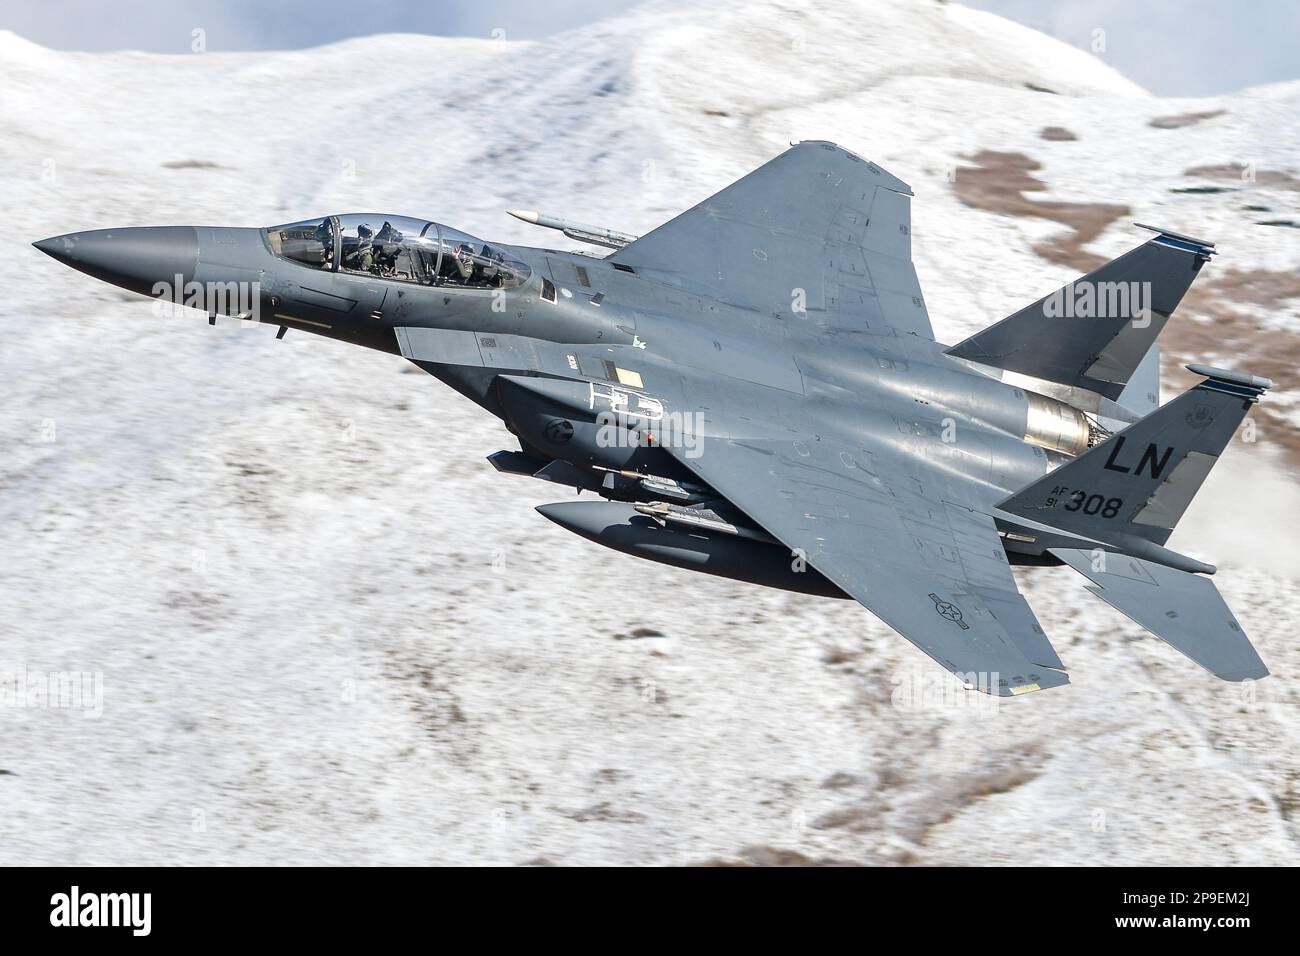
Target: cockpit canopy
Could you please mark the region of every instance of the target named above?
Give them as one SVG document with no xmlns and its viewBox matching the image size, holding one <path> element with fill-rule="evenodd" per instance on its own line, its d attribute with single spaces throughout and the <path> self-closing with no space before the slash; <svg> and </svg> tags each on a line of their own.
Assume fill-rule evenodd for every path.
<svg viewBox="0 0 1300 956">
<path fill-rule="evenodd" d="M 265 232 L 274 253 L 316 269 L 363 274 L 422 285 L 479 288 L 516 288 L 528 279 L 530 267 L 498 248 L 442 224 L 405 217 L 376 214 L 350 214 L 269 227 Z"/>
</svg>

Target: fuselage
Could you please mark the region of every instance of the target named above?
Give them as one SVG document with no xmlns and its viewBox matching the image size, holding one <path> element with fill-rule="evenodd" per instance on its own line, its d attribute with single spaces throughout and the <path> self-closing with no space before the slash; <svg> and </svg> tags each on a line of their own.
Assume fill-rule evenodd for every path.
<svg viewBox="0 0 1300 956">
<path fill-rule="evenodd" d="M 888 481 L 915 481 L 937 500 L 964 501 L 988 508 L 1087 445 L 1078 411 L 1000 379 L 944 352 L 944 346 L 918 335 L 825 329 L 816 310 L 764 313 L 719 299 L 708 286 L 578 253 L 483 242 L 438 224 L 395 217 L 356 215 L 267 228 L 173 227 L 95 231 L 43 240 L 38 247 L 74 267 L 137 292 L 201 308 L 211 314 L 274 324 L 404 356 L 505 422 L 531 463 L 562 462 L 587 475 L 623 475 L 622 481 L 596 480 L 587 486 L 620 501 L 649 500 L 635 476 L 653 476 L 689 484 L 692 475 L 662 445 L 678 436 L 772 437 L 809 420 L 826 422 L 826 434 L 859 450 L 852 463 L 873 480 L 881 457 L 891 460 Z M 694 396 L 690 419 L 663 394 Z M 608 441 L 613 420 L 632 433 L 633 440 Z"/>
<path fill-rule="evenodd" d="M 811 403 L 828 422 L 850 429 L 863 449 L 891 444 L 911 456 L 948 461 L 951 480 L 978 488 L 977 498 L 995 500 L 1048 471 L 1051 451 L 1030 440 L 1031 395 L 944 353 L 942 344 L 912 335 L 824 335 L 813 314 L 769 315 L 732 305 L 666 276 L 645 275 L 581 253 L 494 244 L 528 266 L 528 277 L 515 289 L 465 288 L 452 283 L 422 285 L 337 269 L 315 269 L 271 255 L 263 230 L 201 230 L 198 282 L 259 281 L 262 288 L 263 320 L 391 352 L 403 352 L 399 329 L 427 329 L 474 334 L 482 364 L 413 357 L 430 372 L 500 418 L 508 418 L 494 382 L 500 374 L 549 376 L 608 384 L 654 396 L 653 384 L 638 388 L 608 377 L 599 362 L 607 355 L 624 356 L 646 382 L 659 374 L 681 375 L 706 392 L 717 378 L 716 354 L 735 383 L 762 389 L 767 426 L 779 426 L 783 411 L 803 416 Z M 550 367 L 535 350 L 539 344 L 566 346 L 563 365 Z M 598 463 L 612 467 L 627 464 L 619 455 Z M 537 449 L 564 459 L 566 447 Z M 713 390 L 724 394 L 732 384 L 723 382 Z M 246 252 L 233 256 L 227 251 L 242 245 Z"/>
</svg>

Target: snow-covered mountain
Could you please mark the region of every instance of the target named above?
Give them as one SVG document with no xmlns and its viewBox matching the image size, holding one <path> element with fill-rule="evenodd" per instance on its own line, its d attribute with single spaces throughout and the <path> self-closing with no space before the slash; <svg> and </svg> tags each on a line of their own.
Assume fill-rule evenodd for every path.
<svg viewBox="0 0 1300 956">
<path fill-rule="evenodd" d="M 57 53 L 0 32 L 0 170 L 7 222 L 0 240 L 0 444 L 0 679 L 85 671 L 102 677 L 102 713 L 0 701 L 0 863 L 451 862 L 648 863 L 826 861 L 957 863 L 1300 863 L 1300 706 L 1297 516 L 1294 366 L 1300 354 L 1300 83 L 1273 85 L 1201 101 L 1153 98 L 1090 55 L 991 15 L 940 2 L 773 2 L 712 8 L 660 3 L 540 43 L 383 35 L 301 52 L 178 56 Z M 499 423 L 396 358 L 270 328 L 157 315 L 152 304 L 57 266 L 26 243 L 68 230 L 162 223 L 275 224 L 335 211 L 375 210 L 429 217 L 499 241 L 546 245 L 556 238 L 504 215 L 520 205 L 642 233 L 804 138 L 835 139 L 913 184 L 916 263 L 940 339 L 954 342 L 1145 238 L 1133 219 L 1216 240 L 1220 249 L 1166 333 L 1170 397 L 1183 360 L 1235 366 L 1279 380 L 1257 412 L 1258 442 L 1235 442 L 1172 543 L 1220 564 L 1217 581 L 1275 675 L 1251 687 L 1219 682 L 1093 598 L 1069 568 L 1026 571 L 1019 577 L 1072 674 L 1072 686 L 989 709 L 860 607 L 711 579 L 621 556 L 566 534 L 533 512 L 555 489 L 497 475 L 482 457 L 513 442 Z"/>
</svg>

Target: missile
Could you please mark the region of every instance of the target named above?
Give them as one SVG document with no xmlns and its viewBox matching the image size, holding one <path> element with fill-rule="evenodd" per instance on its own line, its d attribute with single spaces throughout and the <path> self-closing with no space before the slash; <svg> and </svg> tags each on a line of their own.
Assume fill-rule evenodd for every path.
<svg viewBox="0 0 1300 956">
<path fill-rule="evenodd" d="M 708 508 L 688 508 L 661 501 L 633 504 L 637 513 L 650 517 L 662 526 L 669 522 L 704 531 L 736 536 L 769 544 L 777 544 L 777 540 L 761 530 L 732 522 Z"/>
<path fill-rule="evenodd" d="M 604 227 L 592 226 L 573 222 L 535 211 L 523 210 L 507 210 L 508 214 L 520 220 L 546 228 L 558 230 L 570 238 L 614 249 L 620 249 L 635 241 L 638 237 Z"/>
<path fill-rule="evenodd" d="M 635 487 L 645 494 L 660 498 L 667 497 L 681 502 L 696 503 L 718 498 L 717 493 L 711 489 L 698 484 L 639 472 L 627 469 L 616 469 L 594 464 L 593 469 L 604 474 L 603 485 L 606 489 L 614 490 L 622 483 Z"/>
</svg>

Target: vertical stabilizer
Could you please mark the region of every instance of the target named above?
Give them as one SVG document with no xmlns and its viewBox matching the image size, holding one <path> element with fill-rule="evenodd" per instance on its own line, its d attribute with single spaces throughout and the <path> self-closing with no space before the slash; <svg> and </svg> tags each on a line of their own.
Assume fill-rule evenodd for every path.
<svg viewBox="0 0 1300 956">
<path fill-rule="evenodd" d="M 1154 238 L 947 350 L 953 356 L 1068 387 L 1082 389 L 1116 401 L 1149 357 L 1153 344 L 1200 270 L 1215 251 L 1213 244 L 1176 233 L 1142 226 L 1159 234 Z"/>
<path fill-rule="evenodd" d="M 1002 501 L 998 507 L 1004 511 L 1100 541 L 1117 542 L 1136 538 L 1162 546 L 1252 406 L 1272 383 L 1266 378 L 1193 364 L 1187 368 L 1208 378 L 1187 392 Z"/>
</svg>

